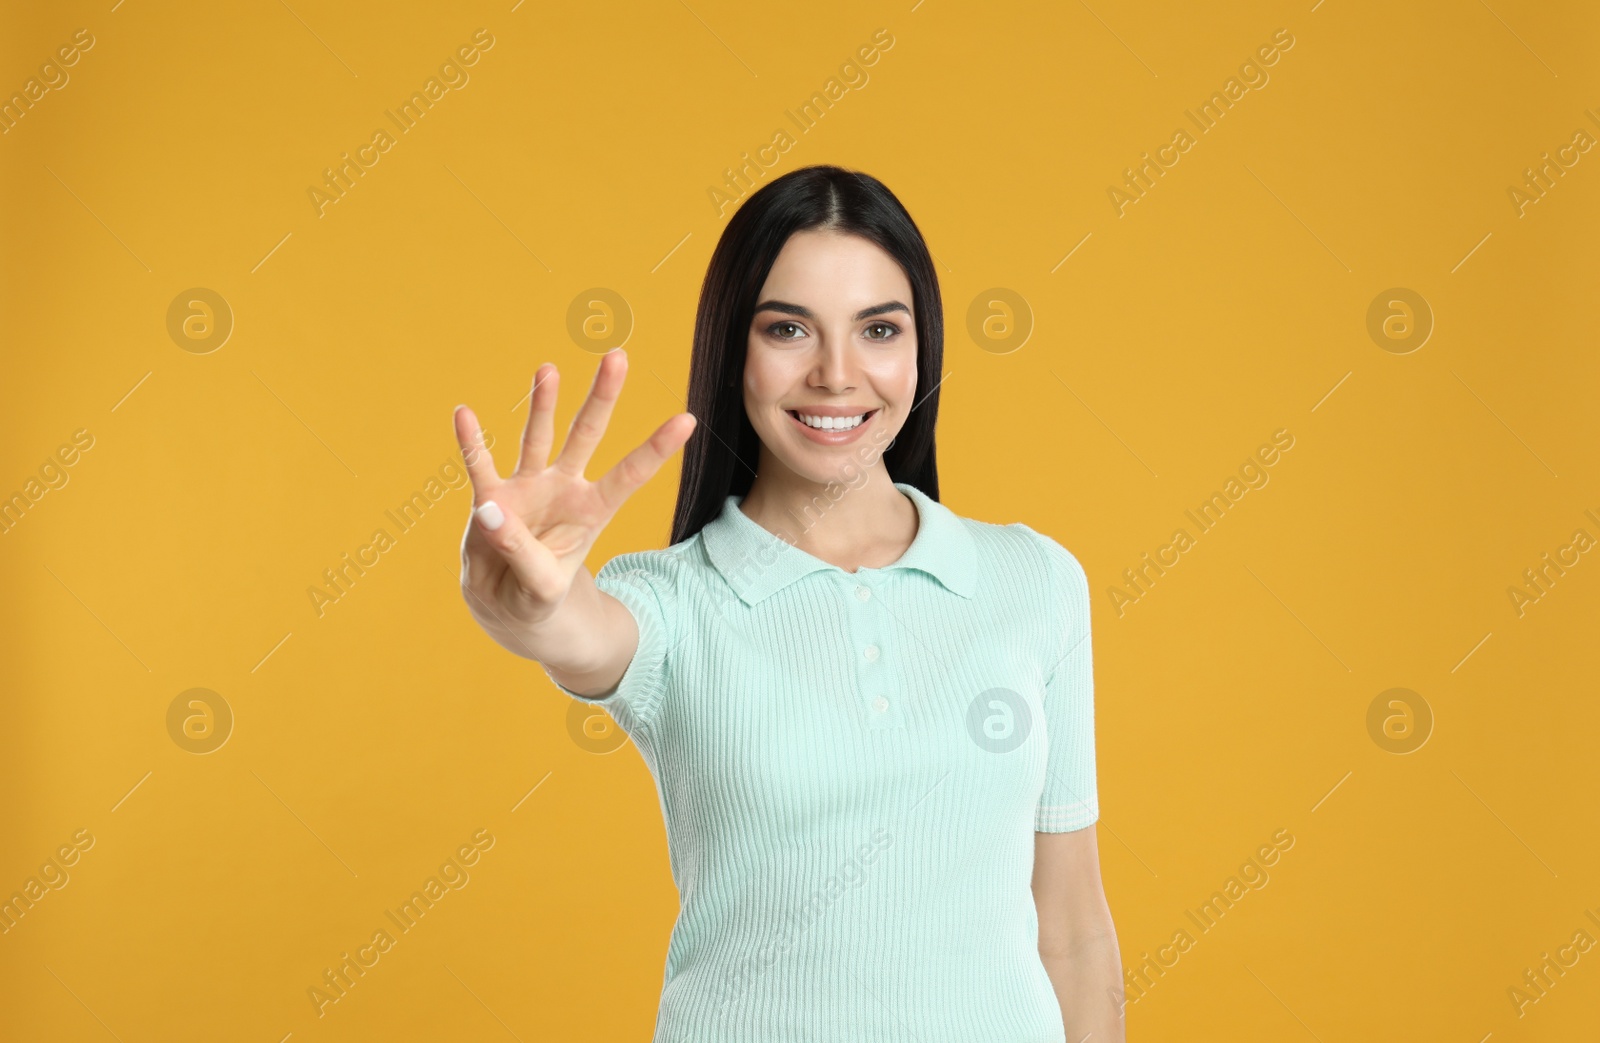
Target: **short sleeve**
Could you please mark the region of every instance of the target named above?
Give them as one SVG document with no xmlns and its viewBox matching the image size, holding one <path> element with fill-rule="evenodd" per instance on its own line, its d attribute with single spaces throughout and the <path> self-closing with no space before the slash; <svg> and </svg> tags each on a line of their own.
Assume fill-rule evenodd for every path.
<svg viewBox="0 0 1600 1043">
<path fill-rule="evenodd" d="M 1069 832 L 1092 825 L 1099 818 L 1094 722 L 1094 691 L 1089 588 L 1086 573 L 1076 558 L 1051 537 L 1030 530 L 1047 560 L 1051 589 L 1051 624 L 1057 637 L 1045 681 L 1044 713 L 1047 736 L 1047 775 L 1035 816 L 1036 832 Z"/>
<path fill-rule="evenodd" d="M 572 691 L 551 678 L 554 686 L 574 699 L 603 707 L 629 734 L 649 729 L 668 687 L 669 652 L 675 645 L 678 561 L 666 551 L 641 551 L 620 555 L 607 562 L 594 577 L 597 588 L 621 601 L 633 615 L 639 634 L 638 647 L 615 688 L 602 696 L 588 697 Z"/>
</svg>

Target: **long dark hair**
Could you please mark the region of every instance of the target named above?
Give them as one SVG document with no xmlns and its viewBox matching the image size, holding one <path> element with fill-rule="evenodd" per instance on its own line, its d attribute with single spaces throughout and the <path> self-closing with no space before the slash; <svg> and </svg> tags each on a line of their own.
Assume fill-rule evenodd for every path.
<svg viewBox="0 0 1600 1043">
<path fill-rule="evenodd" d="M 685 445 L 670 544 L 690 538 L 720 513 L 727 496 L 749 492 L 756 472 L 760 442 L 744 408 L 743 383 L 749 328 L 760 291 L 780 251 L 794 232 L 817 229 L 858 235 L 877 244 L 900 264 L 912 286 L 918 374 L 913 410 L 881 459 L 892 481 L 913 485 L 933 500 L 939 500 L 935 444 L 939 384 L 942 378 L 943 316 L 937 275 L 924 239 L 907 210 L 885 185 L 869 175 L 830 165 L 813 165 L 782 175 L 752 194 L 730 219 L 712 255 L 699 298 L 693 342 L 687 405 L 698 425 Z"/>
</svg>

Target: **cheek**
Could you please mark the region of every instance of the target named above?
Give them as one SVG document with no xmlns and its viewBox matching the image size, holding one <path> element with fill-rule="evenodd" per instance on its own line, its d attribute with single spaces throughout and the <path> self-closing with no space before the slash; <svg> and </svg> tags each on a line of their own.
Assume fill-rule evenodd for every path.
<svg viewBox="0 0 1600 1043">
<path fill-rule="evenodd" d="M 759 404 L 775 402 L 792 389 L 796 381 L 803 377 L 803 368 L 795 373 L 783 360 L 769 353 L 752 350 L 747 357 L 744 372 L 744 391 L 749 401 Z"/>
<path fill-rule="evenodd" d="M 907 396 L 911 396 L 915 394 L 918 381 L 918 374 L 914 362 L 906 368 L 903 375 L 903 393 Z"/>
<path fill-rule="evenodd" d="M 745 412 L 758 431 L 765 432 L 772 430 L 772 406 L 778 399 L 778 392 L 774 390 L 771 375 L 747 367 L 743 379 Z"/>
<path fill-rule="evenodd" d="M 917 360 L 914 349 L 882 359 L 874 375 L 877 382 L 886 389 L 898 393 L 901 398 L 909 397 L 915 393 L 917 385 Z"/>
<path fill-rule="evenodd" d="M 747 367 L 744 377 L 744 388 L 747 404 L 761 405 L 771 401 L 774 397 L 771 375 Z"/>
</svg>

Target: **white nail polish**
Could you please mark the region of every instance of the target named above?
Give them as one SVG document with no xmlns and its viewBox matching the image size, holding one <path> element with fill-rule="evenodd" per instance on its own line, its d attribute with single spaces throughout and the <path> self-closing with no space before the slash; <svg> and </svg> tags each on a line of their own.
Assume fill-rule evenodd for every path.
<svg viewBox="0 0 1600 1043">
<path fill-rule="evenodd" d="M 475 509 L 475 515 L 484 528 L 491 531 L 497 530 L 504 522 L 504 515 L 497 503 L 491 500 Z"/>
</svg>

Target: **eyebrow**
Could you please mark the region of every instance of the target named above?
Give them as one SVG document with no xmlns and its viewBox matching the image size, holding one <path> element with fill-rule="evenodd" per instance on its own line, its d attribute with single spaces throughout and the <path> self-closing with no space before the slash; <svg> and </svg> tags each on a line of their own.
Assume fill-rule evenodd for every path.
<svg viewBox="0 0 1600 1043">
<path fill-rule="evenodd" d="M 815 319 L 814 315 L 810 309 L 800 305 L 777 300 L 768 300 L 758 305 L 754 312 L 758 314 L 763 311 L 774 311 L 791 314 L 808 319 Z M 852 317 L 851 321 L 860 321 L 867 318 L 896 311 L 905 312 L 908 316 L 912 313 L 906 305 L 896 300 L 887 302 L 863 309 Z"/>
</svg>

